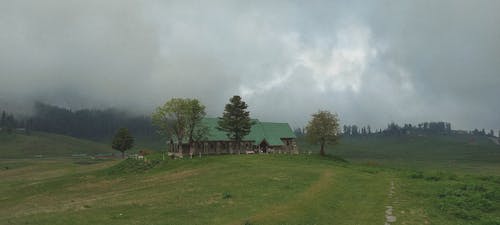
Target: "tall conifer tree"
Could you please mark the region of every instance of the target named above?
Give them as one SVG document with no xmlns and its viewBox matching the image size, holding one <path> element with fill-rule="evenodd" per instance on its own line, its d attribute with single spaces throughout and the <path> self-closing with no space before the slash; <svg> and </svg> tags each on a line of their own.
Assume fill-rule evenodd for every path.
<svg viewBox="0 0 500 225">
<path fill-rule="evenodd" d="M 112 142 L 112 148 L 121 152 L 122 154 L 122 158 L 124 158 L 124 152 L 129 149 L 133 147 L 134 143 L 134 139 L 129 132 L 127 128 L 120 128 L 115 135 Z"/>
<path fill-rule="evenodd" d="M 247 111 L 248 105 L 242 100 L 240 96 L 235 95 L 231 98 L 229 103 L 225 107 L 222 117 L 219 118 L 218 125 L 217 129 L 227 132 L 227 137 L 237 143 L 238 151 L 240 150 L 240 144 L 244 137 L 250 133 L 252 125 L 253 124 L 250 117 L 250 113 L 251 112 Z"/>
</svg>

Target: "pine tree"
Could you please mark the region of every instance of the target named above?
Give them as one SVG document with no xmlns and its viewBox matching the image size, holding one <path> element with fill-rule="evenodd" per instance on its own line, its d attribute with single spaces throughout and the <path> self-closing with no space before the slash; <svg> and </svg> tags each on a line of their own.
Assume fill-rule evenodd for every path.
<svg viewBox="0 0 500 225">
<path fill-rule="evenodd" d="M 133 147 L 134 141 L 134 139 L 129 132 L 127 128 L 120 128 L 115 135 L 112 142 L 112 148 L 121 152 L 122 154 L 122 158 L 124 158 L 124 152 L 129 149 Z"/>
<path fill-rule="evenodd" d="M 237 142 L 238 152 L 240 149 L 240 143 L 243 138 L 250 133 L 251 128 L 253 124 L 250 117 L 250 113 L 251 112 L 247 111 L 248 105 L 242 100 L 240 96 L 235 95 L 231 98 L 229 103 L 225 107 L 222 117 L 219 118 L 217 130 L 218 129 L 226 132 L 229 139 Z"/>
</svg>

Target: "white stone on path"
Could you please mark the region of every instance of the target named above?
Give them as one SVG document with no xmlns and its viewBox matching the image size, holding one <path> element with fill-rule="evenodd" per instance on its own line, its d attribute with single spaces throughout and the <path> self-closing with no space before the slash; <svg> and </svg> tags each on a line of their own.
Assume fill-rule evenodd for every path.
<svg viewBox="0 0 500 225">
<path fill-rule="evenodd" d="M 396 216 L 393 215 L 393 206 L 386 206 L 385 216 L 386 218 L 386 223 L 385 221 L 384 225 L 392 225 L 389 223 L 394 223 L 396 220 Z M 392 199 L 393 195 L 394 194 L 395 194 L 394 188 L 395 189 L 393 180 L 392 182 L 391 180 L 391 185 L 390 190 L 388 194 L 388 197 Z M 393 203 L 395 202 L 394 200 Z"/>
</svg>

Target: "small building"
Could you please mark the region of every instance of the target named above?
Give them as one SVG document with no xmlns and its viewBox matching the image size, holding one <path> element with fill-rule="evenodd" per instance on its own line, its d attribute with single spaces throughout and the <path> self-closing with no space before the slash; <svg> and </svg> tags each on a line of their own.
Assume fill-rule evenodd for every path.
<svg viewBox="0 0 500 225">
<path fill-rule="evenodd" d="M 290 126 L 286 123 L 262 122 L 258 120 L 253 120 L 254 124 L 252 125 L 250 133 L 240 142 L 240 146 L 234 141 L 229 139 L 227 133 L 217 129 L 219 118 L 204 118 L 202 121 L 202 125 L 208 127 L 208 134 L 204 139 L 197 141 L 191 146 L 185 140 L 180 150 L 175 140 L 170 140 L 170 148 L 172 153 L 186 155 L 195 155 L 202 154 L 206 155 L 223 154 L 259 153 L 281 153 L 298 154 L 298 150 L 296 142 L 296 137 Z"/>
</svg>

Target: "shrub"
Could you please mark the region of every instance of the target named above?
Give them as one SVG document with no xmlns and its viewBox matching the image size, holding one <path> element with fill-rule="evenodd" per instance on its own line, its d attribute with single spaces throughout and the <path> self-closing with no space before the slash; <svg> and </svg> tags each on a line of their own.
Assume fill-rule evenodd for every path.
<svg viewBox="0 0 500 225">
<path fill-rule="evenodd" d="M 367 167 L 369 168 L 363 168 L 359 170 L 362 172 L 363 172 L 371 174 L 377 174 L 380 170 L 381 169 L 375 168 L 371 167 L 373 168 Z"/>
<path fill-rule="evenodd" d="M 427 177 L 426 175 L 424 179 L 430 181 L 440 181 L 442 179 L 440 175 L 436 174 L 428 176 Z"/>
<path fill-rule="evenodd" d="M 450 187 L 438 194 L 438 198 L 440 199 L 439 208 L 447 213 L 459 218 L 467 220 L 477 220 L 485 213 L 491 212 L 495 210 L 495 206 L 494 202 L 498 202 L 499 198 L 498 190 L 489 187 L 482 184 L 472 183 L 462 184 L 457 187 Z"/>
<path fill-rule="evenodd" d="M 458 181 L 459 179 L 459 177 L 455 174 L 449 174 L 447 178 L 448 178 L 448 180 Z"/>
<path fill-rule="evenodd" d="M 420 179 L 424 178 L 423 172 L 419 171 L 415 171 L 411 173 L 410 173 L 408 177 L 414 179 Z"/>
<path fill-rule="evenodd" d="M 222 198 L 224 199 L 228 199 L 233 197 L 232 196 L 229 192 L 225 192 L 222 194 Z"/>
<path fill-rule="evenodd" d="M 111 167 L 107 170 L 107 173 L 111 175 L 114 174 L 119 174 L 138 173 L 142 173 L 147 171 L 157 166 L 162 161 L 158 160 L 151 160 L 147 162 L 141 160 L 129 159 L 131 158 L 124 160 L 116 165 L 115 165 Z"/>
<path fill-rule="evenodd" d="M 478 178 L 481 180 L 495 183 L 500 184 L 500 176 L 482 176 Z"/>
<path fill-rule="evenodd" d="M 331 160 L 337 162 L 347 163 L 350 162 L 345 159 L 339 156 L 327 154 L 327 156 L 326 154 L 323 158 Z"/>
<path fill-rule="evenodd" d="M 495 218 L 497 219 L 490 219 L 480 224 L 483 225 L 500 225 L 500 218 Z"/>
</svg>

